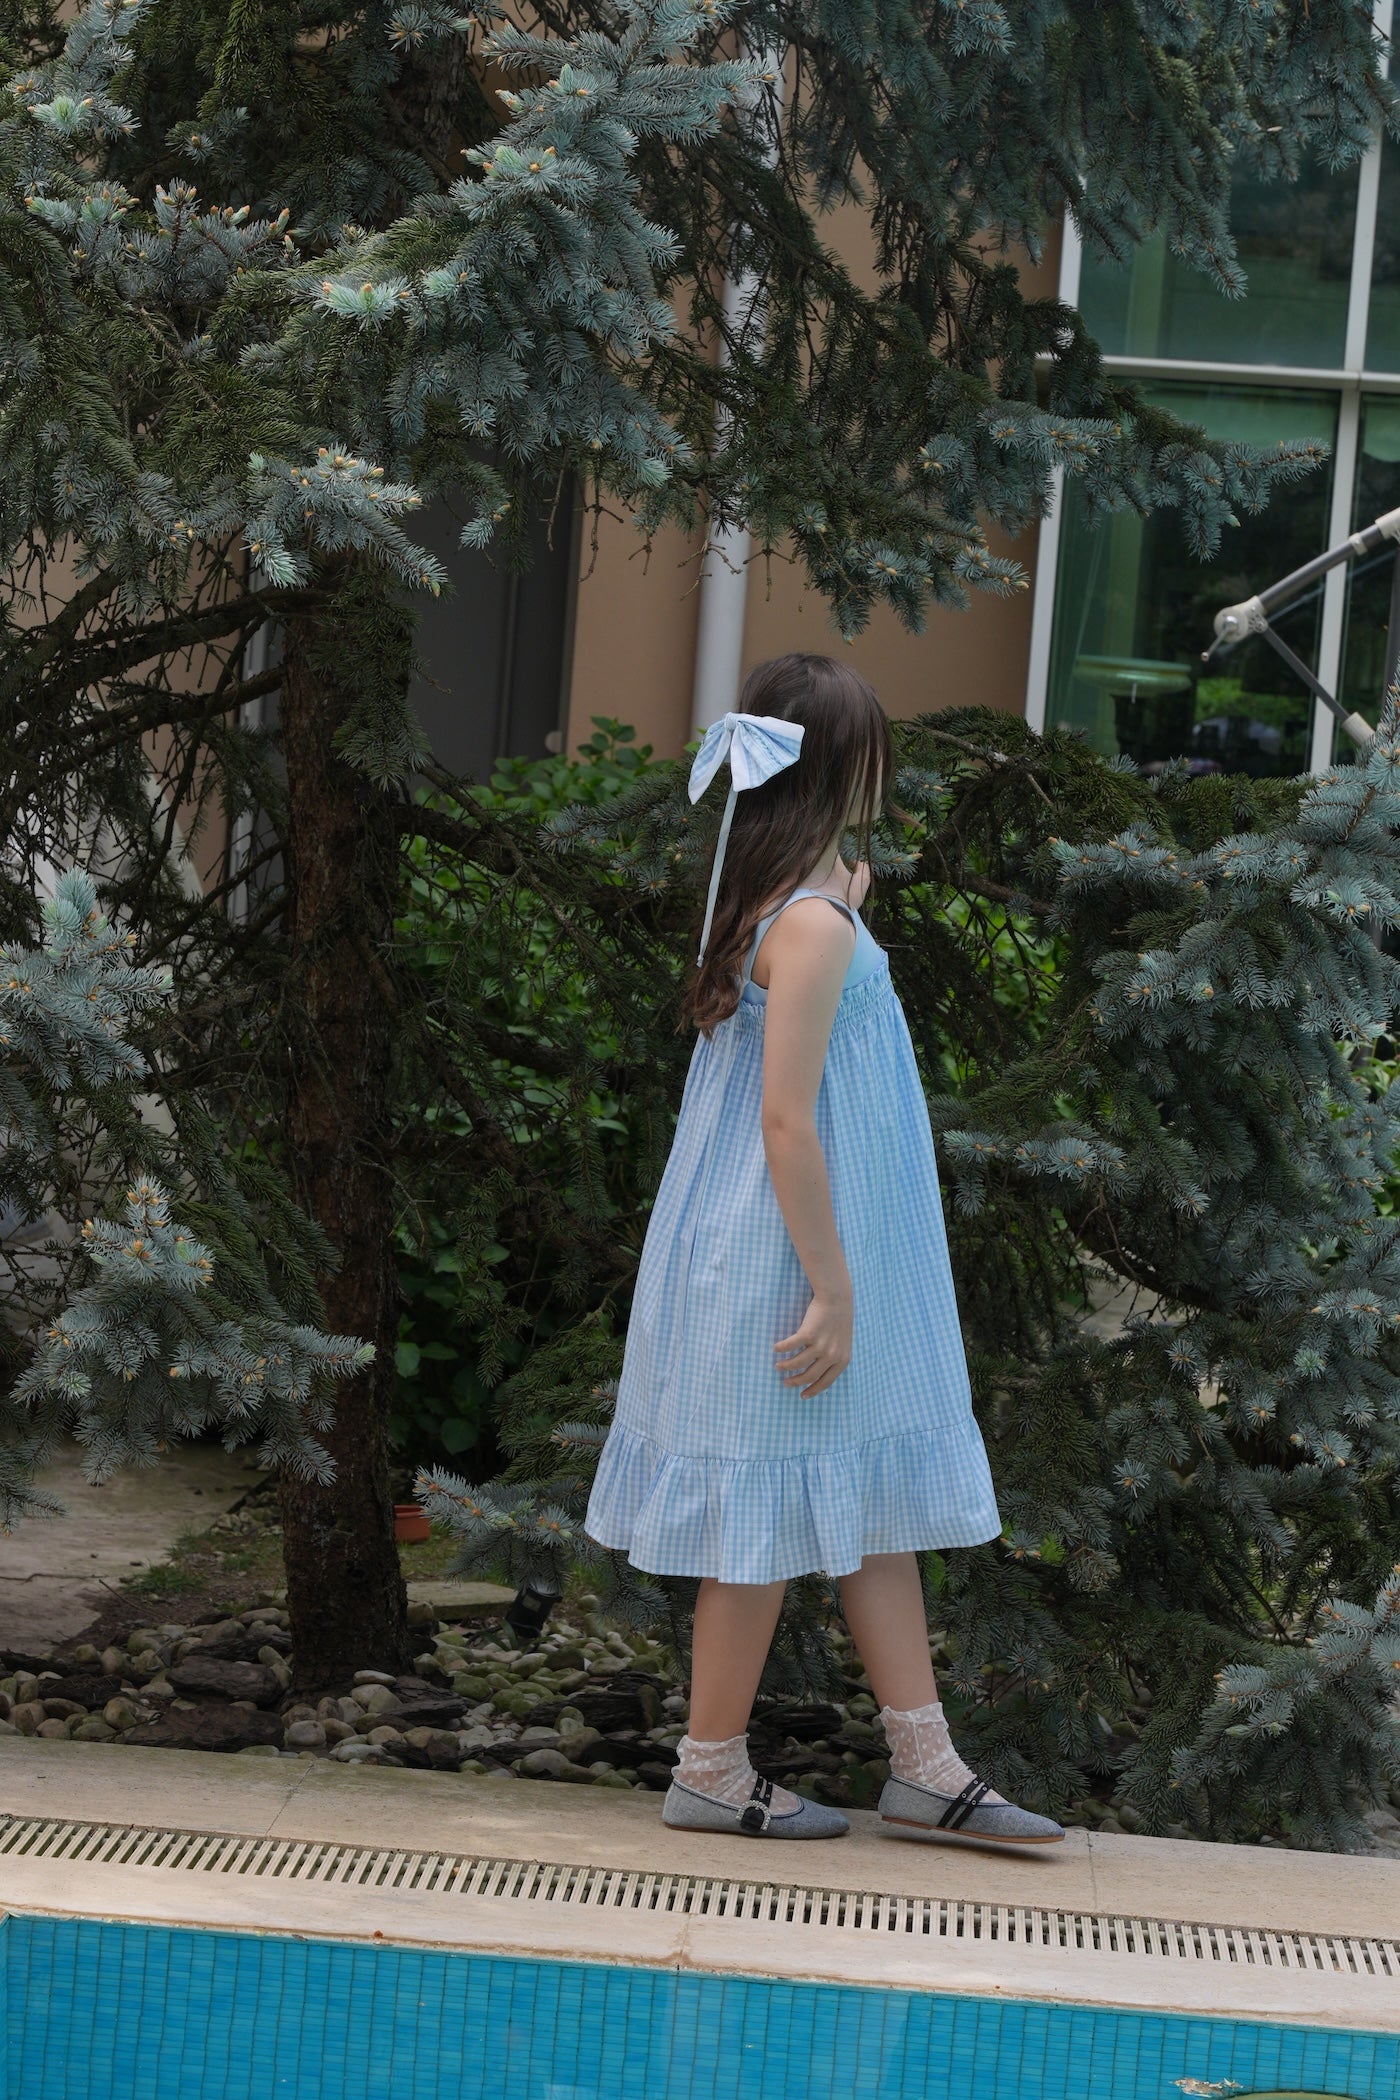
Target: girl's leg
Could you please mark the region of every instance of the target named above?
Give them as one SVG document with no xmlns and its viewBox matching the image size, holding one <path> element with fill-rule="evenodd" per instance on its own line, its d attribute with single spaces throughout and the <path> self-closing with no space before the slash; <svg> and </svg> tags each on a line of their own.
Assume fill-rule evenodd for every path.
<svg viewBox="0 0 1400 2100">
<path fill-rule="evenodd" d="M 915 1554 L 909 1552 L 866 1556 L 860 1569 L 840 1580 L 843 1613 L 882 1709 L 881 1718 L 889 1741 L 893 1776 L 955 1796 L 975 1777 L 953 1747 L 941 1707 L 930 1656 L 922 1588 Z M 990 1805 L 1003 1798 L 990 1790 L 984 1798 Z"/>
<path fill-rule="evenodd" d="M 914 1553 L 866 1555 L 860 1569 L 839 1581 L 843 1614 L 870 1679 L 872 1689 L 881 1706 L 901 1711 L 916 1710 L 937 1701 L 938 1693 L 930 1656 L 923 1593 Z"/>
<path fill-rule="evenodd" d="M 689 1731 L 678 1746 L 677 1782 L 737 1807 L 748 1801 L 757 1778 L 748 1756 L 747 1729 L 751 1709 L 787 1585 L 781 1581 L 760 1585 L 723 1583 L 707 1577 L 700 1584 L 694 1619 Z M 775 1786 L 771 1806 L 775 1814 L 791 1814 L 797 1807 L 796 1797 Z"/>
<path fill-rule="evenodd" d="M 782 1580 L 767 1584 L 732 1584 L 706 1578 L 700 1582 L 694 1617 L 689 1729 L 694 1738 L 712 1741 L 731 1737 L 746 1730 L 757 1687 L 779 1615 L 786 1585 Z"/>
</svg>

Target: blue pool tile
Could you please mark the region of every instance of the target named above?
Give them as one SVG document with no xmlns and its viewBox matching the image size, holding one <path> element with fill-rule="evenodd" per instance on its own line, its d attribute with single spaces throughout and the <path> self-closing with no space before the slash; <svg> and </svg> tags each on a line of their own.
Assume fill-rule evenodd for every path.
<svg viewBox="0 0 1400 2100">
<path fill-rule="evenodd" d="M 361 1945 L 15 1916 L 0 1925 L 0 2100 L 397 2100 L 410 2091 L 416 2100 L 1176 2100 L 1175 2079 L 1234 2080 L 1247 2089 L 1301 2086 L 1358 2100 L 1400 2100 L 1400 2040 L 1393 2036 L 973 1997 L 450 1954 L 383 1943 Z"/>
</svg>

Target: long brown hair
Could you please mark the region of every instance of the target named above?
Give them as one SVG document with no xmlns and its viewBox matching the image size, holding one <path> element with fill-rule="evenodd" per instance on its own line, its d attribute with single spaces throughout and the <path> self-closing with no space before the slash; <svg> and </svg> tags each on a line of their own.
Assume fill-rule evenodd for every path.
<svg viewBox="0 0 1400 2100">
<path fill-rule="evenodd" d="M 739 711 L 799 722 L 804 731 L 799 759 L 760 785 L 737 796 L 705 960 L 694 972 L 682 1001 L 682 1024 L 689 1017 L 706 1036 L 739 1004 L 743 958 L 758 920 L 803 880 L 843 829 L 853 790 L 860 796 L 850 828 L 857 839 L 857 858 L 869 858 L 871 829 L 879 806 L 891 811 L 892 743 L 888 719 L 871 685 L 848 665 L 820 654 L 791 653 L 760 664 L 750 672 L 740 696 Z"/>
</svg>

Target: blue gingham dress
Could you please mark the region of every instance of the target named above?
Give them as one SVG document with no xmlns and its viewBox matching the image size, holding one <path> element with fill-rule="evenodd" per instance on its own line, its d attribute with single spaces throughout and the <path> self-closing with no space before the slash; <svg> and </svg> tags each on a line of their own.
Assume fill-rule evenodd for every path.
<svg viewBox="0 0 1400 2100">
<path fill-rule="evenodd" d="M 771 1186 L 760 1123 L 766 993 L 749 975 L 758 945 L 778 911 L 759 922 L 744 964 L 738 1010 L 695 1044 L 673 1143 L 643 1244 L 615 1410 L 584 1520 L 587 1534 L 645 1571 L 746 1583 L 857 1571 L 865 1554 L 975 1545 L 1000 1535 L 1001 1527 L 983 1441 L 972 1412 L 929 1119 L 909 1032 L 885 954 L 854 909 L 829 898 L 854 920 L 858 938 L 835 1016 L 815 1111 L 842 1246 L 854 1289 L 852 1361 L 821 1394 L 806 1399 L 781 1381 L 773 1344 L 797 1330 L 812 1295 Z M 798 888 L 777 909 L 807 895 L 827 893 Z"/>
</svg>

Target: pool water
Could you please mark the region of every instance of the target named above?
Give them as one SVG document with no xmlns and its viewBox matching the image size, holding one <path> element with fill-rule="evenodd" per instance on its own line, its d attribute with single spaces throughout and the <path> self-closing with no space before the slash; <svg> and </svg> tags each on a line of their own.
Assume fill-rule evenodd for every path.
<svg viewBox="0 0 1400 2100">
<path fill-rule="evenodd" d="M 2 2100 L 372 2100 L 761 2100 L 1179 2100 L 1178 2079 L 1235 2083 L 1247 2092 L 1296 2091 L 1400 2100 L 1400 2036 L 834 1985 L 815 1985 L 576 1962 L 540 1962 L 418 1949 L 19 1916 L 0 1921 L 0 1981 L 4 2010 Z"/>
</svg>

